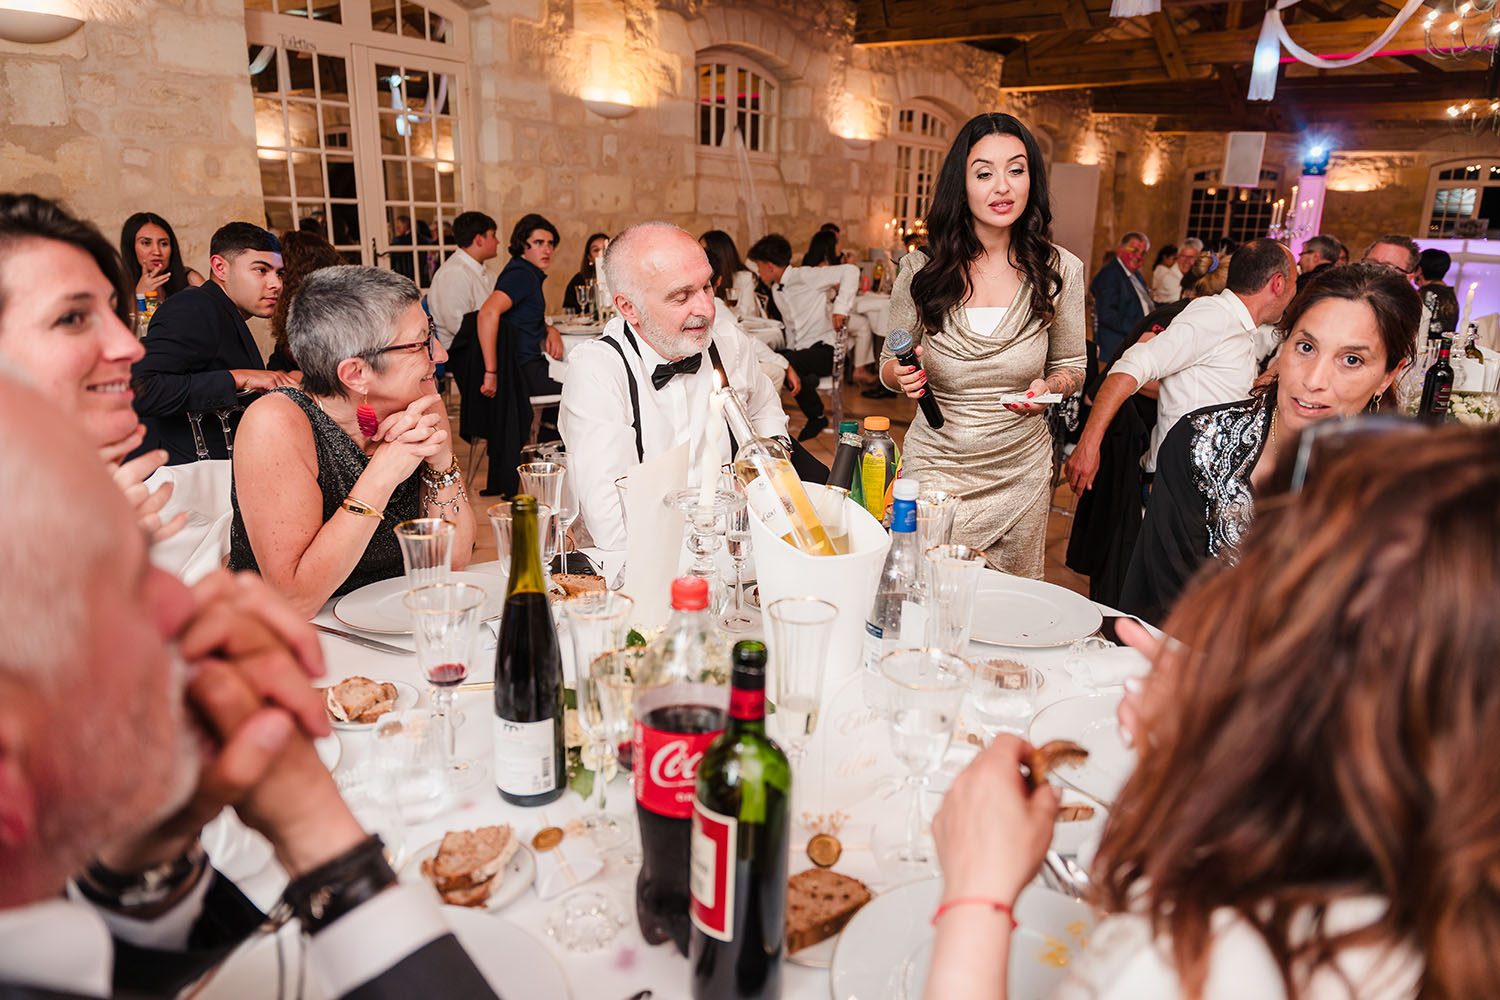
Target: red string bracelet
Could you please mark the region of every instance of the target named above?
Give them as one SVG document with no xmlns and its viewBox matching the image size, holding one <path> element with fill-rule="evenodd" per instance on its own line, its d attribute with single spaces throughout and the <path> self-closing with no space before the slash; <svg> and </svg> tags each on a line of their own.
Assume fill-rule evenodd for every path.
<svg viewBox="0 0 1500 1000">
<path fill-rule="evenodd" d="M 1019 925 L 1015 918 L 1012 907 L 1008 904 L 998 900 L 981 897 L 961 897 L 941 902 L 930 921 L 934 927 L 946 913 L 955 908 L 966 905 L 979 905 L 1004 914 L 1009 922 L 1012 930 L 1017 929 Z"/>
</svg>

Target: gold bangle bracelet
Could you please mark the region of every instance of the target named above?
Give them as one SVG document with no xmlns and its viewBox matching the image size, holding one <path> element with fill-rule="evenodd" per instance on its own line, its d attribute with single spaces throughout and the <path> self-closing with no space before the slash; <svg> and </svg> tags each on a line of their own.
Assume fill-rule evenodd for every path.
<svg viewBox="0 0 1500 1000">
<path fill-rule="evenodd" d="M 350 494 L 339 504 L 342 509 L 360 517 L 368 517 L 380 519 L 384 518 L 384 511 L 376 508 L 359 500 Z"/>
</svg>

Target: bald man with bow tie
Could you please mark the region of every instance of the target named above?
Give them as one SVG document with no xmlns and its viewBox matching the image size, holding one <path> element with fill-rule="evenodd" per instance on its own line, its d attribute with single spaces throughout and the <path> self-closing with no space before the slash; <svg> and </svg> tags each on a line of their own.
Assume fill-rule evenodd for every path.
<svg viewBox="0 0 1500 1000">
<path fill-rule="evenodd" d="M 626 538 L 620 499 L 613 483 L 645 460 L 686 442 L 689 448 L 690 485 L 695 485 L 704 449 L 713 449 L 722 465 L 733 459 L 730 435 L 722 419 L 706 426 L 716 367 L 721 367 L 741 400 L 758 436 L 786 438 L 787 418 L 776 389 L 762 371 L 749 338 L 729 319 L 716 322 L 711 266 L 693 236 L 669 223 L 649 222 L 630 227 L 609 243 L 603 264 L 618 313 L 598 340 L 578 347 L 569 356 L 559 421 L 581 514 L 596 544 L 604 550 L 624 550 Z"/>
</svg>

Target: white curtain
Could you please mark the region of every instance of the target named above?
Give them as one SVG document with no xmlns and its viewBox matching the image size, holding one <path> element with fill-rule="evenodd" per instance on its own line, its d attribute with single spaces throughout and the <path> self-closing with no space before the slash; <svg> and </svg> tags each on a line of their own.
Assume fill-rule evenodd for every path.
<svg viewBox="0 0 1500 1000">
<path fill-rule="evenodd" d="M 1266 12 L 1254 56 L 1248 99 L 1268 101 L 1274 98 L 1280 62 L 1280 53 L 1283 48 L 1294 58 L 1305 64 L 1324 69 L 1339 69 L 1357 64 L 1377 54 L 1423 4 L 1424 0 L 1408 0 L 1384 31 L 1360 52 L 1343 59 L 1329 59 L 1313 55 L 1293 40 L 1281 18 L 1281 11 L 1294 5 L 1299 0 L 1279 0 L 1274 8 Z"/>
</svg>

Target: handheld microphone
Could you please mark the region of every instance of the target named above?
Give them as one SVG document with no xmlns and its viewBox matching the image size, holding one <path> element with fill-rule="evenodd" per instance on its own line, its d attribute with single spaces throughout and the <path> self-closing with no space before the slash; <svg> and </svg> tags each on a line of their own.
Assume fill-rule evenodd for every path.
<svg viewBox="0 0 1500 1000">
<path fill-rule="evenodd" d="M 916 355 L 912 336 L 909 331 L 899 328 L 887 333 L 886 344 L 903 366 L 922 368 L 922 365 Z M 918 403 L 930 426 L 935 429 L 943 428 L 945 422 L 938 403 L 928 387 L 924 387 L 922 393 L 918 398 Z"/>
</svg>

